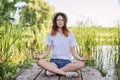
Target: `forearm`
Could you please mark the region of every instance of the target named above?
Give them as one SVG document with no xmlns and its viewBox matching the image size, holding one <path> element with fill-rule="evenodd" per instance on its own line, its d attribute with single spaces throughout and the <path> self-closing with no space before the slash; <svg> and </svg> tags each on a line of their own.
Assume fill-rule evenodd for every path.
<svg viewBox="0 0 120 80">
<path fill-rule="evenodd" d="M 49 53 L 46 51 L 41 55 L 40 54 L 39 58 L 42 59 L 46 57 Z"/>
<path fill-rule="evenodd" d="M 81 57 L 76 53 L 74 53 L 73 56 L 76 60 L 81 60 L 83 58 Z"/>
<path fill-rule="evenodd" d="M 71 47 L 71 51 L 72 55 L 75 59 L 80 60 L 82 59 L 79 55 L 77 52 L 76 54 L 75 47 Z"/>
<path fill-rule="evenodd" d="M 84 61 L 88 60 L 88 57 L 84 56 L 85 57 L 80 57 L 78 54 L 74 53 L 74 56 L 76 60 Z"/>
<path fill-rule="evenodd" d="M 42 59 L 46 57 L 48 55 L 49 55 L 51 48 L 51 46 L 47 46 L 47 48 L 43 54 L 38 57 L 41 59 Z"/>
</svg>

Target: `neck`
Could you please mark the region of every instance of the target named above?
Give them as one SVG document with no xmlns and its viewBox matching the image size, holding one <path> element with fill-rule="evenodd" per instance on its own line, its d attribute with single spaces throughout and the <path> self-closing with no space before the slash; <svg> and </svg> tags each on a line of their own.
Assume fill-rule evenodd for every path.
<svg viewBox="0 0 120 80">
<path fill-rule="evenodd" d="M 62 28 L 58 28 L 58 32 L 63 33 L 63 32 Z"/>
</svg>

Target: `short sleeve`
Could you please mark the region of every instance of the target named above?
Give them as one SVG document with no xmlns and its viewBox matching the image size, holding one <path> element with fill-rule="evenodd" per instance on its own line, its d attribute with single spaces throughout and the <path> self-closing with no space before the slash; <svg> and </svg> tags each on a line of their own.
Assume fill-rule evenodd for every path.
<svg viewBox="0 0 120 80">
<path fill-rule="evenodd" d="M 49 32 L 45 41 L 46 44 L 50 46 L 51 46 L 51 36 Z"/>
<path fill-rule="evenodd" d="M 73 33 L 70 33 L 70 47 L 76 46 L 77 45 L 76 40 Z"/>
</svg>

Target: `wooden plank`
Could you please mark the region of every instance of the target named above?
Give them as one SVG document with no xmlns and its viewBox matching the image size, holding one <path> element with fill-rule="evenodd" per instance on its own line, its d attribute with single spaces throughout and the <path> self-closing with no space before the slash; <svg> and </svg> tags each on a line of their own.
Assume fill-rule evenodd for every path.
<svg viewBox="0 0 120 80">
<path fill-rule="evenodd" d="M 45 74 L 45 70 L 43 70 L 35 80 L 58 80 L 59 78 L 59 76 L 55 75 L 57 76 L 46 76 Z"/>
<path fill-rule="evenodd" d="M 81 78 L 79 77 L 75 77 L 69 78 L 62 76 L 61 75 L 60 80 L 81 80 Z"/>
<path fill-rule="evenodd" d="M 15 80 L 34 80 L 34 79 L 42 70 L 43 69 L 38 66 L 37 65 L 36 63 L 32 64 L 33 65 L 31 68 L 24 70 L 25 71 L 21 73 L 23 74 L 21 74 L 15 78 L 17 79 Z"/>
<path fill-rule="evenodd" d="M 85 67 L 81 69 L 82 76 L 83 80 L 105 80 L 105 78 L 101 76 L 101 74 L 97 69 L 90 67 Z"/>
<path fill-rule="evenodd" d="M 78 77 L 73 77 L 69 78 L 64 76 L 60 76 L 60 79 L 58 80 L 83 80 L 81 79 L 81 75 L 80 71 L 78 71 L 79 75 Z"/>
</svg>

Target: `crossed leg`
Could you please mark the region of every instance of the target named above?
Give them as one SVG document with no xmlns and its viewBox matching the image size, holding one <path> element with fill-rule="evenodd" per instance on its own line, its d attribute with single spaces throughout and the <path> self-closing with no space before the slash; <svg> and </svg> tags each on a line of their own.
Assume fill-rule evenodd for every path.
<svg viewBox="0 0 120 80">
<path fill-rule="evenodd" d="M 73 71 L 81 69 L 83 66 L 84 68 L 85 62 L 81 61 L 75 61 L 77 62 L 70 63 L 65 66 L 61 68 L 59 68 L 65 72 L 69 71 Z"/>
<path fill-rule="evenodd" d="M 65 77 L 66 73 L 66 72 L 71 71 L 73 71 L 81 69 L 83 66 L 84 68 L 85 62 L 79 61 L 73 62 L 75 63 L 70 63 L 63 67 L 59 69 L 55 63 L 49 62 L 43 59 L 41 59 L 37 61 L 37 64 L 41 67 L 49 71 L 53 72 L 57 74 L 64 75 Z"/>
<path fill-rule="evenodd" d="M 53 72 L 57 74 L 64 75 L 66 75 L 66 72 L 62 71 L 64 70 L 59 69 L 55 63 L 49 62 L 43 59 L 41 59 L 37 61 L 37 64 L 41 67 L 49 71 Z"/>
</svg>

